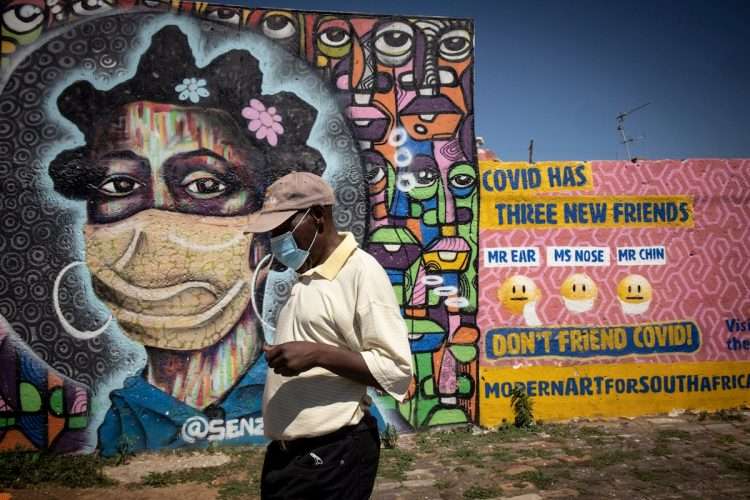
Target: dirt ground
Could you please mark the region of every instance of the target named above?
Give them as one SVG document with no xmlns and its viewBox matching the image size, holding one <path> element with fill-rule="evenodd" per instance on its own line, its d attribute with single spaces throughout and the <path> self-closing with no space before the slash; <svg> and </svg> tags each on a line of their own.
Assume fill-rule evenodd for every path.
<svg viewBox="0 0 750 500">
<path fill-rule="evenodd" d="M 667 417 L 568 422 L 563 424 L 542 424 L 529 431 L 508 427 L 497 430 L 457 429 L 402 435 L 394 449 L 384 449 L 373 499 L 468 499 L 492 498 L 535 500 L 546 498 L 697 499 L 729 499 L 750 498 L 750 410 L 713 414 L 685 414 Z M 120 500 L 153 499 L 167 500 L 258 499 L 258 483 L 263 454 L 260 448 L 224 449 L 219 451 L 146 454 L 128 458 L 125 464 L 98 466 L 103 475 L 98 487 L 70 488 L 48 483 L 26 485 L 23 489 L 4 489 L 16 500 L 59 499 L 115 499 Z"/>
</svg>

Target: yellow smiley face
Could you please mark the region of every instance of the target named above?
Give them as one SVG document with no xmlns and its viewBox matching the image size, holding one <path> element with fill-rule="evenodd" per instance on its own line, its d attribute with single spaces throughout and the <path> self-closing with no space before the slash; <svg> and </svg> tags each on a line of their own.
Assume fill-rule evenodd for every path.
<svg viewBox="0 0 750 500">
<path fill-rule="evenodd" d="M 569 300 L 595 300 L 598 293 L 598 288 L 591 278 L 586 273 L 576 273 L 569 276 L 562 284 L 560 290 L 561 296 Z"/>
<path fill-rule="evenodd" d="M 633 304 L 638 304 L 650 302 L 653 294 L 651 285 L 645 277 L 635 274 L 631 274 L 622 279 L 618 284 L 617 291 L 619 299 L 623 302 Z"/>
<path fill-rule="evenodd" d="M 525 305 L 531 302 L 541 299 L 541 291 L 532 280 L 527 277 L 519 275 L 514 275 L 504 281 L 497 291 L 497 297 L 503 308 L 513 314 L 522 314 Z"/>
<path fill-rule="evenodd" d="M 586 312 L 592 309 L 598 293 L 598 288 L 591 278 L 586 273 L 576 273 L 569 276 L 562 284 L 560 290 L 561 296 L 566 307 L 570 312 L 577 313 L 581 313 Z"/>
</svg>

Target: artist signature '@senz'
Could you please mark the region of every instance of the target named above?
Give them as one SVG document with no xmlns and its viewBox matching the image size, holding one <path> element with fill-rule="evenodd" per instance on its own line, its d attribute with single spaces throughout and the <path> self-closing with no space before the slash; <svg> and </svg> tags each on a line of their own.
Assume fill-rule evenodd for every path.
<svg viewBox="0 0 750 500">
<path fill-rule="evenodd" d="M 262 417 L 250 417 L 226 420 L 220 419 L 210 419 L 200 416 L 194 416 L 187 419 L 182 426 L 181 431 L 181 438 L 186 442 L 192 444 L 199 440 L 216 441 L 220 441 L 239 438 L 245 436 L 263 436 L 263 421 Z"/>
</svg>

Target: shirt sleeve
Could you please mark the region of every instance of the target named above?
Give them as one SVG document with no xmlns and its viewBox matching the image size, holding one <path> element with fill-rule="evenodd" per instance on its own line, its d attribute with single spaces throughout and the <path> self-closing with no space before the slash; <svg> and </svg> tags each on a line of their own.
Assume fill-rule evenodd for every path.
<svg viewBox="0 0 750 500">
<path fill-rule="evenodd" d="M 356 319 L 362 344 L 361 354 L 372 375 L 380 384 L 385 391 L 399 401 L 403 402 L 413 377 L 411 352 L 409 344 L 407 327 L 403 319 L 390 282 L 385 272 L 377 262 L 373 262 L 360 276 L 359 289 L 357 295 Z"/>
</svg>

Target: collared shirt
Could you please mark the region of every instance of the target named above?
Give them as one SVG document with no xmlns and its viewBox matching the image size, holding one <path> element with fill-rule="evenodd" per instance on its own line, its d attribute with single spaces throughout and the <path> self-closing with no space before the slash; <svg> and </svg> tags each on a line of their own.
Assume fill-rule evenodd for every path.
<svg viewBox="0 0 750 500">
<path fill-rule="evenodd" d="M 261 399 L 267 364 L 265 356 L 261 355 L 226 396 L 214 405 L 215 415 L 209 415 L 207 411 L 194 408 L 180 401 L 158 388 L 148 383 L 143 370 L 136 375 L 125 379 L 122 389 L 113 390 L 110 394 L 111 406 L 98 430 L 100 453 L 106 457 L 111 457 L 121 452 L 124 445 L 130 451 L 185 448 L 206 448 L 215 439 L 220 439 L 222 443 L 241 444 L 260 444 L 264 442 L 261 414 Z"/>
<path fill-rule="evenodd" d="M 275 336 L 276 343 L 295 341 L 318 342 L 360 353 L 373 376 L 387 392 L 402 402 L 412 380 L 411 356 L 406 325 L 401 315 L 394 291 L 385 271 L 373 257 L 359 248 L 352 234 L 344 232 L 345 238 L 325 262 L 301 275 L 279 315 Z M 268 370 L 263 405 L 264 431 L 269 438 L 286 440 L 327 434 L 344 426 L 357 424 L 363 415 L 363 406 L 367 404 L 366 386 L 320 367 L 316 367 L 293 377 L 285 377 Z"/>
</svg>

